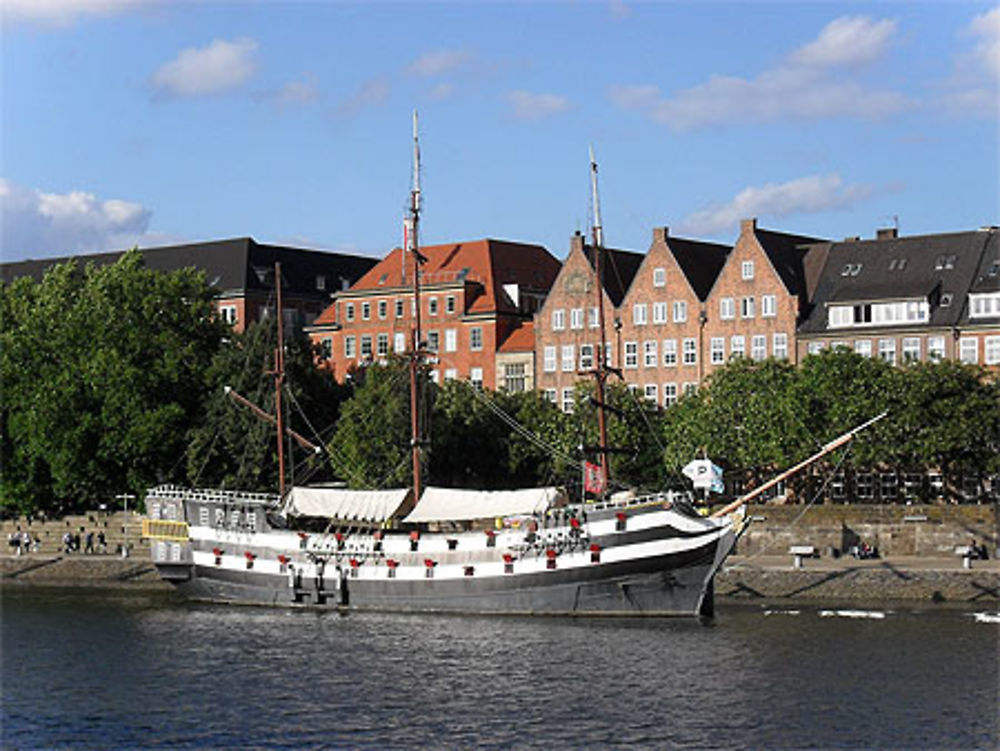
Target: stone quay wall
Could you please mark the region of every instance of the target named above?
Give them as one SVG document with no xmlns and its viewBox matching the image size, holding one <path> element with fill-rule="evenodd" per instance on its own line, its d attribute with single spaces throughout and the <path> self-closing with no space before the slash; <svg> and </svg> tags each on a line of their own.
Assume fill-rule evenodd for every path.
<svg viewBox="0 0 1000 751">
<path fill-rule="evenodd" d="M 991 557 L 996 558 L 1000 537 L 998 503 L 971 505 L 815 505 L 808 508 L 792 505 L 750 505 L 746 512 L 752 523 L 738 542 L 736 553 L 740 555 L 786 555 L 791 545 L 812 545 L 824 556 L 836 557 L 848 553 L 852 547 L 862 542 L 878 549 L 881 556 L 951 557 L 956 547 L 967 545 L 974 539 L 989 550 Z"/>
</svg>

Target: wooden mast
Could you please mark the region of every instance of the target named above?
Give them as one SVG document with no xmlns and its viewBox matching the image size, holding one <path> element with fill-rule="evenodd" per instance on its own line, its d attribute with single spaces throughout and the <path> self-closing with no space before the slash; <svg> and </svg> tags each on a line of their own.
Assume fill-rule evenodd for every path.
<svg viewBox="0 0 1000 751">
<path fill-rule="evenodd" d="M 606 329 L 603 299 L 603 265 L 604 245 L 603 232 L 600 215 L 597 175 L 598 170 L 592 147 L 590 151 L 590 164 L 593 213 L 592 242 L 594 257 L 598 319 L 600 340 L 596 350 L 597 364 L 593 372 L 596 383 L 596 396 L 598 404 L 599 458 L 603 488 L 608 488 L 609 472 L 607 430 L 605 408 L 605 384 L 608 377 L 606 343 Z"/>
<path fill-rule="evenodd" d="M 412 260 L 413 313 L 411 329 L 411 342 L 409 367 L 410 373 L 411 440 L 414 500 L 419 501 L 422 488 L 421 462 L 422 458 L 419 412 L 418 385 L 419 367 L 421 356 L 421 316 L 419 274 L 420 266 L 424 259 L 419 252 L 418 240 L 420 205 L 420 191 L 418 125 L 417 112 L 413 112 L 413 153 L 412 164 L 413 172 L 410 199 L 409 214 L 404 224 L 406 251 Z"/>
<path fill-rule="evenodd" d="M 275 267 L 277 334 L 277 345 L 275 351 L 275 368 L 274 373 L 276 401 L 277 444 L 279 471 L 279 496 L 284 499 L 285 493 L 284 428 L 284 420 L 282 402 L 282 392 L 285 375 L 284 365 L 283 316 L 282 299 L 281 266 L 277 261 Z"/>
</svg>

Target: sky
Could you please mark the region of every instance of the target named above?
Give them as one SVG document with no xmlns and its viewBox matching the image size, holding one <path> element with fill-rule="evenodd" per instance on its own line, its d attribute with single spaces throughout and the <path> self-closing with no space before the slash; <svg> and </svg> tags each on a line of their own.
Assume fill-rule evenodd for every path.
<svg viewBox="0 0 1000 751">
<path fill-rule="evenodd" d="M 668 226 L 673 235 L 733 244 L 742 218 L 757 217 L 760 227 L 822 238 L 871 237 L 879 227 L 897 226 L 903 235 L 959 231 L 1000 223 L 1000 5 L 959 2 L 627 2 L 390 3 L 121 0 L 0 0 L 0 260 L 9 261 L 248 236 L 264 242 L 381 256 L 400 243 L 411 180 L 411 112 L 419 111 L 423 193 L 422 242 L 428 244 L 494 238 L 543 244 L 558 258 L 566 257 L 571 236 L 591 225 L 588 149 L 593 147 L 599 166 L 601 212 L 607 245 L 645 252 L 654 227 Z"/>
</svg>

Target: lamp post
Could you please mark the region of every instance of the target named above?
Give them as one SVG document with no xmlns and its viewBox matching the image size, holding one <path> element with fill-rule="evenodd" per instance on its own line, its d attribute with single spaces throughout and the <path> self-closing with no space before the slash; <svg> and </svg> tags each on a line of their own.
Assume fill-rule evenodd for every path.
<svg viewBox="0 0 1000 751">
<path fill-rule="evenodd" d="M 133 494 L 126 494 L 128 493 L 116 495 L 116 500 L 122 500 L 124 508 L 124 522 L 123 527 L 124 541 L 121 552 L 121 557 L 126 558 L 129 556 L 128 538 L 128 534 L 127 530 L 128 526 L 128 501 L 137 497 Z"/>
</svg>

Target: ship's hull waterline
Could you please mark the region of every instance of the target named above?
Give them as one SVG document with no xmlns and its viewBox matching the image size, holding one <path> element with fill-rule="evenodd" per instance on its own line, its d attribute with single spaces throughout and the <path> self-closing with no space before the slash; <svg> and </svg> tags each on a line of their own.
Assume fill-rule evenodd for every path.
<svg viewBox="0 0 1000 751">
<path fill-rule="evenodd" d="M 188 525 L 188 541 L 154 542 L 154 561 L 163 576 L 190 600 L 340 610 L 486 614 L 591 616 L 711 616 L 713 576 L 735 544 L 736 532 L 730 520 L 710 520 L 677 511 L 669 501 L 590 510 L 586 523 L 553 524 L 532 534 L 523 529 L 406 533 L 397 532 L 303 533 L 292 530 L 227 528 L 223 525 Z M 197 504 L 186 503 L 171 514 L 175 518 L 199 519 Z"/>
</svg>

